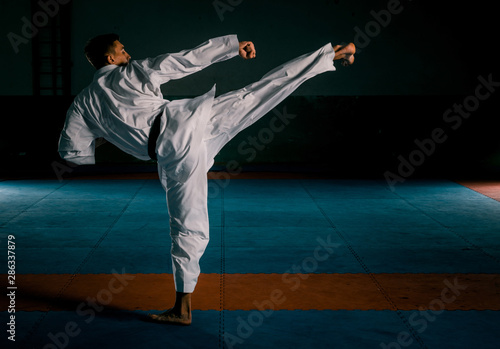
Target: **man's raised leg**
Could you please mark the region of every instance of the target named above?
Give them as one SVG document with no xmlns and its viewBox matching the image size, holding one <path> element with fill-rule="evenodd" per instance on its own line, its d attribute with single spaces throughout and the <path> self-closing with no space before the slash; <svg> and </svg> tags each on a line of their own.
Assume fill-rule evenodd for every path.
<svg viewBox="0 0 500 349">
<path fill-rule="evenodd" d="M 205 138 L 209 158 L 213 158 L 226 143 L 241 131 L 254 123 L 269 112 L 294 91 L 304 82 L 311 78 L 328 71 L 335 71 L 334 60 L 339 61 L 344 65 L 350 65 L 354 59 L 355 47 L 353 43 L 346 45 L 335 45 L 327 44 L 316 51 L 303 55 L 279 66 L 268 73 L 258 81 L 238 90 L 232 91 L 215 98 L 212 108 L 212 114 Z"/>
</svg>

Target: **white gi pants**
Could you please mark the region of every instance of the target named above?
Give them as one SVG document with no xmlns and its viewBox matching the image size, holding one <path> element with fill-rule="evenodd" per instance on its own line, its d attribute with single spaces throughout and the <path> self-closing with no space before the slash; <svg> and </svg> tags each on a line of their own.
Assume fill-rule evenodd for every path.
<svg viewBox="0 0 500 349">
<path fill-rule="evenodd" d="M 227 93 L 214 99 L 210 121 L 207 127 L 205 142 L 205 147 L 201 147 L 199 164 L 187 181 L 183 183 L 175 181 L 167 177 L 159 165 L 159 173 L 162 184 L 166 191 L 168 209 L 170 217 L 171 253 L 176 292 L 193 293 L 200 273 L 199 261 L 205 250 L 209 240 L 209 220 L 207 206 L 208 185 L 207 180 L 207 172 L 213 163 L 213 159 L 224 145 L 242 130 L 251 125 L 269 112 L 306 80 L 324 72 L 336 70 L 333 64 L 335 53 L 331 44 L 327 44 L 318 50 L 301 56 L 278 67 L 267 74 L 258 81 L 238 90 Z"/>
</svg>

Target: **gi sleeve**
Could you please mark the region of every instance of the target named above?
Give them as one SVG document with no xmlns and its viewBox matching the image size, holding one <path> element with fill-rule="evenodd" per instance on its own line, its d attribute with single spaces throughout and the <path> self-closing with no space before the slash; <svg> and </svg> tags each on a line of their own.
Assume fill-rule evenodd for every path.
<svg viewBox="0 0 500 349">
<path fill-rule="evenodd" d="M 228 35 L 211 39 L 192 49 L 184 50 L 177 53 L 170 53 L 139 61 L 137 61 L 145 70 L 149 71 L 150 76 L 155 79 L 160 84 L 166 83 L 167 81 L 181 78 L 201 70 L 212 64 L 229 59 L 237 55 L 239 51 L 239 43 L 236 35 Z"/>
<path fill-rule="evenodd" d="M 66 120 L 63 130 L 60 135 L 58 150 L 61 158 L 77 165 L 95 164 L 95 140 L 97 137 L 91 132 L 81 114 L 73 103 L 67 113 Z"/>
</svg>

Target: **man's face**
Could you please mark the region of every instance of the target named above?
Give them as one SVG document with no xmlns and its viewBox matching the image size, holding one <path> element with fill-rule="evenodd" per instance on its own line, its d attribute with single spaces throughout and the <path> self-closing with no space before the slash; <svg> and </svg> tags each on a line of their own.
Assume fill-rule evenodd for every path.
<svg viewBox="0 0 500 349">
<path fill-rule="evenodd" d="M 129 62 L 131 58 L 131 57 L 124 49 L 124 45 L 117 40 L 114 42 L 114 46 L 111 48 L 111 52 L 108 55 L 108 62 L 115 65 L 122 66 L 126 66 Z"/>
</svg>

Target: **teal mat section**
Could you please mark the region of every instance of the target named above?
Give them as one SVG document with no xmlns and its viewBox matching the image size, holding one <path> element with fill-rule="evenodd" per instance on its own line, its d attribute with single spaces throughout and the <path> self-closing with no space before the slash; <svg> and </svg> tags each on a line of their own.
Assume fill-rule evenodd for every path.
<svg viewBox="0 0 500 349">
<path fill-rule="evenodd" d="M 222 235 L 227 273 L 282 273 L 311 254 L 320 241 L 328 241 L 334 249 L 329 259 L 314 271 L 320 273 L 365 273 L 357 259 L 361 259 L 373 273 L 500 273 L 500 203 L 451 181 L 414 180 L 399 184 L 393 192 L 384 181 L 366 180 L 299 180 L 234 179 L 229 181 L 209 180 L 210 186 L 218 189 L 212 191 L 209 201 L 211 240 L 202 261 L 202 273 L 220 272 L 221 240 Z M 164 192 L 157 180 L 69 180 L 65 181 L 0 181 L 0 235 L 16 235 L 19 273 L 108 273 L 113 267 L 122 266 L 130 273 L 171 273 L 170 254 L 169 220 Z"/>
<path fill-rule="evenodd" d="M 301 179 L 279 180 L 236 179 L 229 182 L 209 181 L 213 189 L 209 201 L 211 241 L 201 263 L 203 273 L 220 273 L 222 264 L 226 273 L 284 273 L 311 256 L 317 246 L 328 246 L 332 252 L 328 259 L 320 262 L 314 273 L 500 273 L 500 203 L 451 181 L 416 180 L 403 183 L 391 190 L 384 181 L 366 180 L 317 180 Z M 7 340 L 6 332 L 1 339 L 2 347 L 37 348 L 269 348 L 498 348 L 500 311 L 445 311 L 438 313 L 410 311 L 276 311 L 269 313 L 254 311 L 195 311 L 193 325 L 188 328 L 147 323 L 143 311 L 121 311 L 105 309 L 93 315 L 72 311 L 16 312 L 17 347 Z M 168 217 L 163 189 L 157 180 L 91 180 L 35 181 L 0 181 L 0 238 L 3 245 L 8 234 L 16 235 L 17 274 L 108 273 L 119 270 L 129 273 L 171 273 Z M 8 313 L 0 312 L 1 322 L 8 323 Z M 6 273 L 7 263 L 1 263 L 1 272 Z"/>
</svg>

